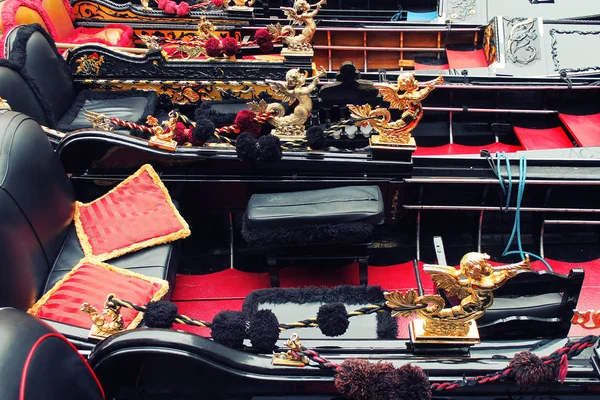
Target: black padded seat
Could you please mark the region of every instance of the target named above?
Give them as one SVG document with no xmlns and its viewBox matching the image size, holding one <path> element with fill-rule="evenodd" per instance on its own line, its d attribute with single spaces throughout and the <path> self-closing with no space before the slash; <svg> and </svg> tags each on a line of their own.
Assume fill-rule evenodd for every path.
<svg viewBox="0 0 600 400">
<path fill-rule="evenodd" d="M 254 229 L 269 228 L 283 226 L 296 226 L 308 224 L 328 224 L 362 222 L 377 225 L 384 222 L 384 206 L 381 192 L 378 186 L 349 186 L 336 188 L 298 192 L 267 194 L 254 194 L 248 204 L 246 219 L 247 227 Z"/>
<path fill-rule="evenodd" d="M 148 248 L 113 259 L 106 261 L 108 264 L 125 269 L 147 276 L 162 279 L 168 279 L 172 288 L 174 281 L 176 268 L 174 268 L 179 245 L 177 243 L 169 243 Z M 44 292 L 49 290 L 85 256 L 82 249 L 73 224 L 71 224 L 62 247 L 52 267 L 45 286 Z"/>
<path fill-rule="evenodd" d="M 104 400 L 103 390 L 91 368 L 73 346 L 60 334 L 45 323 L 21 311 L 11 308 L 0 308 L 0 398 L 4 400 L 32 400 L 36 399 L 52 400 L 67 399 L 90 400 Z"/>
<path fill-rule="evenodd" d="M 254 194 L 249 201 L 242 227 L 242 235 L 250 247 L 262 249 L 266 252 L 271 278 L 271 284 L 275 287 L 279 285 L 278 270 L 282 261 L 298 260 L 305 260 L 313 263 L 317 260 L 328 260 L 358 262 L 360 282 L 366 285 L 369 253 L 367 247 L 372 242 L 375 225 L 384 224 L 385 216 L 383 197 L 379 186 L 350 186 L 336 188 L 284 193 Z"/>
<path fill-rule="evenodd" d="M 9 306 L 21 309 L 27 309 L 60 278 L 79 262 L 83 255 L 73 224 L 75 197 L 70 181 L 39 124 L 25 115 L 10 111 L 3 111 L 0 115 L 0 222 L 0 260 L 0 306 Z M 129 269 L 152 277 L 170 280 L 171 286 L 177 269 L 177 246 L 173 242 L 135 252 L 107 262 L 121 268 Z"/>
<path fill-rule="evenodd" d="M 109 92 L 85 91 L 78 93 L 68 66 L 57 50 L 53 40 L 39 24 L 19 26 L 10 31 L 6 37 L 5 48 L 5 57 L 17 65 L 20 73 L 26 78 L 26 82 L 33 88 L 40 104 L 45 105 L 47 125 L 51 128 L 67 132 L 79 129 L 92 128 L 91 124 L 83 115 L 83 108 L 107 115 L 121 118 L 133 122 L 143 123 L 147 116 L 155 113 L 158 105 L 158 98 L 155 91 L 139 91 L 135 90 L 115 92 Z M 28 111 L 12 105 L 14 111 L 24 112 Z"/>
</svg>

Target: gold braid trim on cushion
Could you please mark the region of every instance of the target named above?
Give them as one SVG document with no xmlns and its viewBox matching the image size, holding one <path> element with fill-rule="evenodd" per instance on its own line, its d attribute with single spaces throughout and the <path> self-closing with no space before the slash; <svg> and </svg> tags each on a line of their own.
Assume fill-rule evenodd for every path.
<svg viewBox="0 0 600 400">
<path fill-rule="evenodd" d="M 150 164 L 145 164 L 136 171 L 135 173 L 124 180 L 104 195 L 91 202 L 87 203 L 76 202 L 74 221 L 77 235 L 79 239 L 86 258 L 100 262 L 115 258 L 128 253 L 137 251 L 141 249 L 167 243 L 190 236 L 191 232 L 188 224 L 179 212 L 173 203 L 169 193 L 163 182 Z M 169 205 L 175 217 L 182 226 L 180 230 L 169 234 L 139 242 L 120 249 L 116 249 L 108 253 L 97 255 L 94 254 L 91 244 L 80 219 L 80 207 L 84 206 L 87 207 L 116 191 L 144 173 L 147 172 L 152 179 L 155 185 L 160 189 Z"/>
<path fill-rule="evenodd" d="M 164 297 L 169 292 L 169 285 L 168 281 L 162 279 L 150 277 L 125 269 L 119 268 L 96 260 L 92 260 L 84 257 L 77 265 L 62 278 L 32 306 L 27 311 L 28 314 L 36 316 L 40 308 L 43 307 L 53 294 L 76 273 L 79 268 L 86 264 L 90 264 L 114 272 L 127 276 L 143 280 L 152 284 L 159 283 L 160 287 L 153 295 L 149 302 L 158 301 Z M 138 312 L 136 316 L 125 329 L 130 330 L 136 328 L 143 319 L 143 313 Z M 76 307 L 80 307 L 79 303 Z"/>
</svg>

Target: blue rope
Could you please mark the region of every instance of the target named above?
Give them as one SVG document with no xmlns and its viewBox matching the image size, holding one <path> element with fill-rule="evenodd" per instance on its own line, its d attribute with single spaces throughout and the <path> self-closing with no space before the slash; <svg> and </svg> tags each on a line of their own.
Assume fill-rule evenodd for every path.
<svg viewBox="0 0 600 400">
<path fill-rule="evenodd" d="M 541 257 L 537 255 L 523 250 L 521 235 L 521 205 L 525 189 L 527 169 L 527 160 L 523 155 L 519 161 L 519 177 L 515 216 L 512 232 L 502 256 L 518 254 L 523 260 L 527 254 L 532 258 L 540 260 L 551 272 L 553 270 L 549 263 Z M 497 174 L 503 192 L 506 196 L 506 202 L 504 212 L 508 214 L 512 191 L 512 176 L 509 159 L 504 152 L 500 153 L 496 152 L 497 162 Z M 505 187 L 505 182 L 500 171 L 501 159 L 504 159 L 507 167 L 508 184 L 508 188 Z M 513 251 L 509 251 L 514 241 L 516 237 L 518 250 Z"/>
<path fill-rule="evenodd" d="M 396 22 L 402 19 L 402 14 L 403 10 L 401 8 L 398 13 L 394 14 L 391 19 L 391 22 Z"/>
</svg>

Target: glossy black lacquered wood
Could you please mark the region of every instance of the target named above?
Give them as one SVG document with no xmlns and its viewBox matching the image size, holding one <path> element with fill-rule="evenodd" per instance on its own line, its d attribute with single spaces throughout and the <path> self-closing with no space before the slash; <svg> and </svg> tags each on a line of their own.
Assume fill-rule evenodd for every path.
<svg viewBox="0 0 600 400">
<path fill-rule="evenodd" d="M 158 390 L 167 391 L 166 383 L 176 393 L 200 393 L 218 398 L 226 398 L 234 394 L 243 398 L 254 396 L 325 395 L 335 392 L 332 372 L 314 367 L 296 368 L 276 366 L 271 365 L 271 356 L 229 349 L 204 338 L 186 333 L 154 329 L 150 330 L 138 330 L 116 335 L 97 346 L 88 359 L 103 383 L 107 382 L 109 395 L 117 386 L 117 382 L 128 385 L 128 379 L 135 379 L 133 375 L 128 378 L 125 368 L 139 366 L 144 359 L 144 369 L 141 375 L 137 375 L 138 388 L 148 392 Z M 495 372 L 504 369 L 515 353 L 525 350 L 531 350 L 542 356 L 547 355 L 566 344 L 565 339 L 542 341 L 530 341 L 522 340 L 485 342 L 472 348 L 469 356 L 456 356 L 445 354 L 428 357 L 412 355 L 403 340 L 348 340 L 338 344 L 329 340 L 304 340 L 303 345 L 316 350 L 327 359 L 338 363 L 348 358 L 357 357 L 391 362 L 398 367 L 409 362 L 425 369 L 431 382 L 446 382 Z M 551 395 L 565 399 L 593 396 L 600 385 L 598 374 L 592 364 L 593 350 L 587 350 L 569 362 L 569 373 L 564 384 L 546 384 L 522 390 L 509 381 L 471 387 L 436 395 L 443 398 L 458 398 L 475 394 L 479 398 L 507 399 L 511 395 Z"/>
</svg>

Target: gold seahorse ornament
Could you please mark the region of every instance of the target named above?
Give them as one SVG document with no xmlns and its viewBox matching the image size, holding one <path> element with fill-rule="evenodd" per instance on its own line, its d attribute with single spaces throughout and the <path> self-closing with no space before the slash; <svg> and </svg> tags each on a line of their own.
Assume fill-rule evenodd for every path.
<svg viewBox="0 0 600 400">
<path fill-rule="evenodd" d="M 449 298 L 454 297 L 458 298 L 459 304 L 454 306 L 447 306 L 443 297 L 437 294 L 420 296 L 412 289 L 405 292 L 398 291 L 385 293 L 386 305 L 392 309 L 410 306 L 426 306 L 416 310 L 393 312 L 393 316 L 408 317 L 412 315 L 418 315 L 424 322 L 422 327 L 426 336 L 446 337 L 457 336 L 466 336 L 469 332 L 474 321 L 483 316 L 485 312 L 493 303 L 493 291 L 500 287 L 519 272 L 530 270 L 530 261 L 528 256 L 521 262 L 504 266 L 494 267 L 489 264 L 490 257 L 484 253 L 471 252 L 465 255 L 461 260 L 459 269 L 450 266 L 432 265 L 425 265 L 423 270 L 429 274 L 439 289 L 443 289 Z"/>
</svg>

